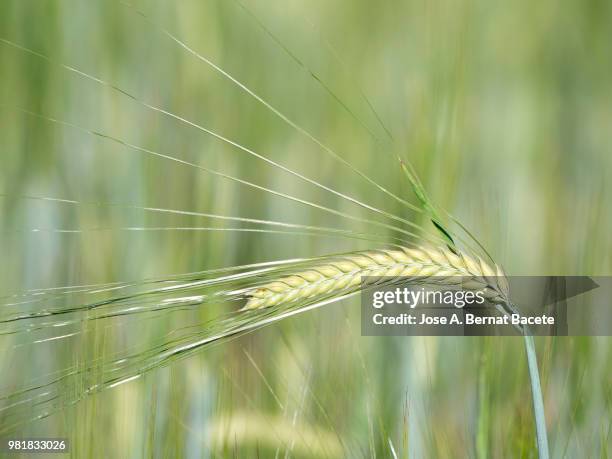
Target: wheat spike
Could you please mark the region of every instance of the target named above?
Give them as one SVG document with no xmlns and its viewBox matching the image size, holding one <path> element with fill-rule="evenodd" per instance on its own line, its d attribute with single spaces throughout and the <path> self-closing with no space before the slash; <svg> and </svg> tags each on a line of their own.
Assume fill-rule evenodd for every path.
<svg viewBox="0 0 612 459">
<path fill-rule="evenodd" d="M 340 257 L 333 257 L 309 268 L 264 284 L 248 292 L 248 300 L 243 309 L 260 309 L 317 297 L 327 294 L 357 289 L 363 277 L 411 278 L 416 282 L 440 285 L 458 285 L 467 290 L 483 290 L 485 297 L 492 302 L 507 304 L 508 292 L 508 284 L 502 269 L 496 265 L 491 266 L 482 260 L 459 252 L 454 252 L 445 247 L 431 247 L 388 249 L 358 252 Z"/>
</svg>

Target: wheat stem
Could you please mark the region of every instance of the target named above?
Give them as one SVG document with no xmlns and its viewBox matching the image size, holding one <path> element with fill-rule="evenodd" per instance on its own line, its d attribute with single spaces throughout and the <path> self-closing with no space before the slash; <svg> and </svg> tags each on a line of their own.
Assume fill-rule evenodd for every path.
<svg viewBox="0 0 612 459">
<path fill-rule="evenodd" d="M 538 369 L 537 358 L 533 337 L 526 327 L 523 331 L 524 335 L 524 342 L 527 356 L 532 396 L 534 416 L 535 421 L 538 450 L 539 459 L 549 459 L 549 454 L 544 406 Z"/>
</svg>

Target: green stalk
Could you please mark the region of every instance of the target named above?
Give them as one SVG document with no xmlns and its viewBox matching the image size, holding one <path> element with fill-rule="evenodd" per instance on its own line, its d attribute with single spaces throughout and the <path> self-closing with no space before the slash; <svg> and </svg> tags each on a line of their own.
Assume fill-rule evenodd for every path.
<svg viewBox="0 0 612 459">
<path fill-rule="evenodd" d="M 523 332 L 525 347 L 527 356 L 532 395 L 534 415 L 536 428 L 538 451 L 540 459 L 549 459 L 549 455 L 545 416 L 543 399 L 541 390 L 537 359 L 533 337 L 526 327 Z"/>
<path fill-rule="evenodd" d="M 482 342 L 480 359 L 478 367 L 477 417 L 475 445 L 477 459 L 486 459 L 489 455 L 490 431 L 490 394 L 488 377 L 489 375 L 489 351 L 491 347 L 490 342 L 487 337 L 483 337 Z"/>
</svg>

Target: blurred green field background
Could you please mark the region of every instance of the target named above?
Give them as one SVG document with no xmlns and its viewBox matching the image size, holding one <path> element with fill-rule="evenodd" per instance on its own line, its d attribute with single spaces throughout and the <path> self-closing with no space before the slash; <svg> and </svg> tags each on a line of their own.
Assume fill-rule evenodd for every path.
<svg viewBox="0 0 612 459">
<path fill-rule="evenodd" d="M 142 153 L 85 131 L 94 131 L 362 218 L 385 219 L 265 163 L 189 125 L 150 109 L 111 88 L 58 66 L 62 63 L 100 78 L 146 102 L 212 130 L 329 187 L 405 218 L 417 217 L 376 189 L 162 32 L 166 29 L 236 78 L 355 167 L 396 194 L 413 201 L 410 187 L 390 152 L 402 154 L 412 162 L 433 199 L 461 220 L 512 275 L 612 275 L 612 128 L 612 3 L 601 1 L 365 1 L 227 1 L 134 1 L 135 9 L 114 1 L 4 0 L 0 6 L 0 37 L 49 57 L 50 61 L 0 41 L 0 295 L 7 296 L 30 289 L 148 279 L 215 268 L 367 248 L 373 245 L 344 238 L 196 230 L 131 230 L 135 228 L 188 227 L 247 228 L 253 225 L 192 216 L 145 212 L 132 206 L 146 206 L 374 232 L 385 238 L 389 232 L 205 173 L 199 169 Z M 92 396 L 45 419 L 24 425 L 19 435 L 69 436 L 74 457 L 391 457 L 472 457 L 537 457 L 526 363 L 520 338 L 361 338 L 358 301 L 348 301 L 301 315 L 149 373 L 138 380 Z M 552 457 L 607 457 L 611 445 L 612 365 L 610 338 L 537 338 Z M 130 321 L 101 322 L 94 338 L 70 340 L 62 346 L 12 346 L 25 336 L 0 336 L 0 387 L 9 389 L 48 371 L 99 356 L 99 337 L 120 346 L 208 316 L 205 307 Z M 369 107 L 370 102 L 393 137 L 392 143 Z M 78 204 L 30 198 L 74 199 Z M 47 118 L 79 125 L 80 130 Z"/>
</svg>

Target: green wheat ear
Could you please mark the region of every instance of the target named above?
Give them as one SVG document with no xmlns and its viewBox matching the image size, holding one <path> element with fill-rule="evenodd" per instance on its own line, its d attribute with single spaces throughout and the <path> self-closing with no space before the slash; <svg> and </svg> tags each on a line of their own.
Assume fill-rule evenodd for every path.
<svg viewBox="0 0 612 459">
<path fill-rule="evenodd" d="M 299 302 L 305 300 L 315 300 L 325 295 L 345 293 L 359 288 L 363 277 L 380 277 L 387 278 L 391 281 L 399 277 L 418 283 L 441 285 L 460 285 L 465 289 L 482 291 L 491 303 L 509 305 L 508 292 L 508 284 L 502 269 L 496 265 L 491 266 L 481 259 L 453 251 L 445 247 L 427 247 L 411 248 L 403 247 L 395 250 L 380 250 L 357 252 L 340 257 L 328 257 L 308 268 L 277 279 L 259 286 L 248 292 L 249 299 L 244 309 L 258 309 Z"/>
</svg>

